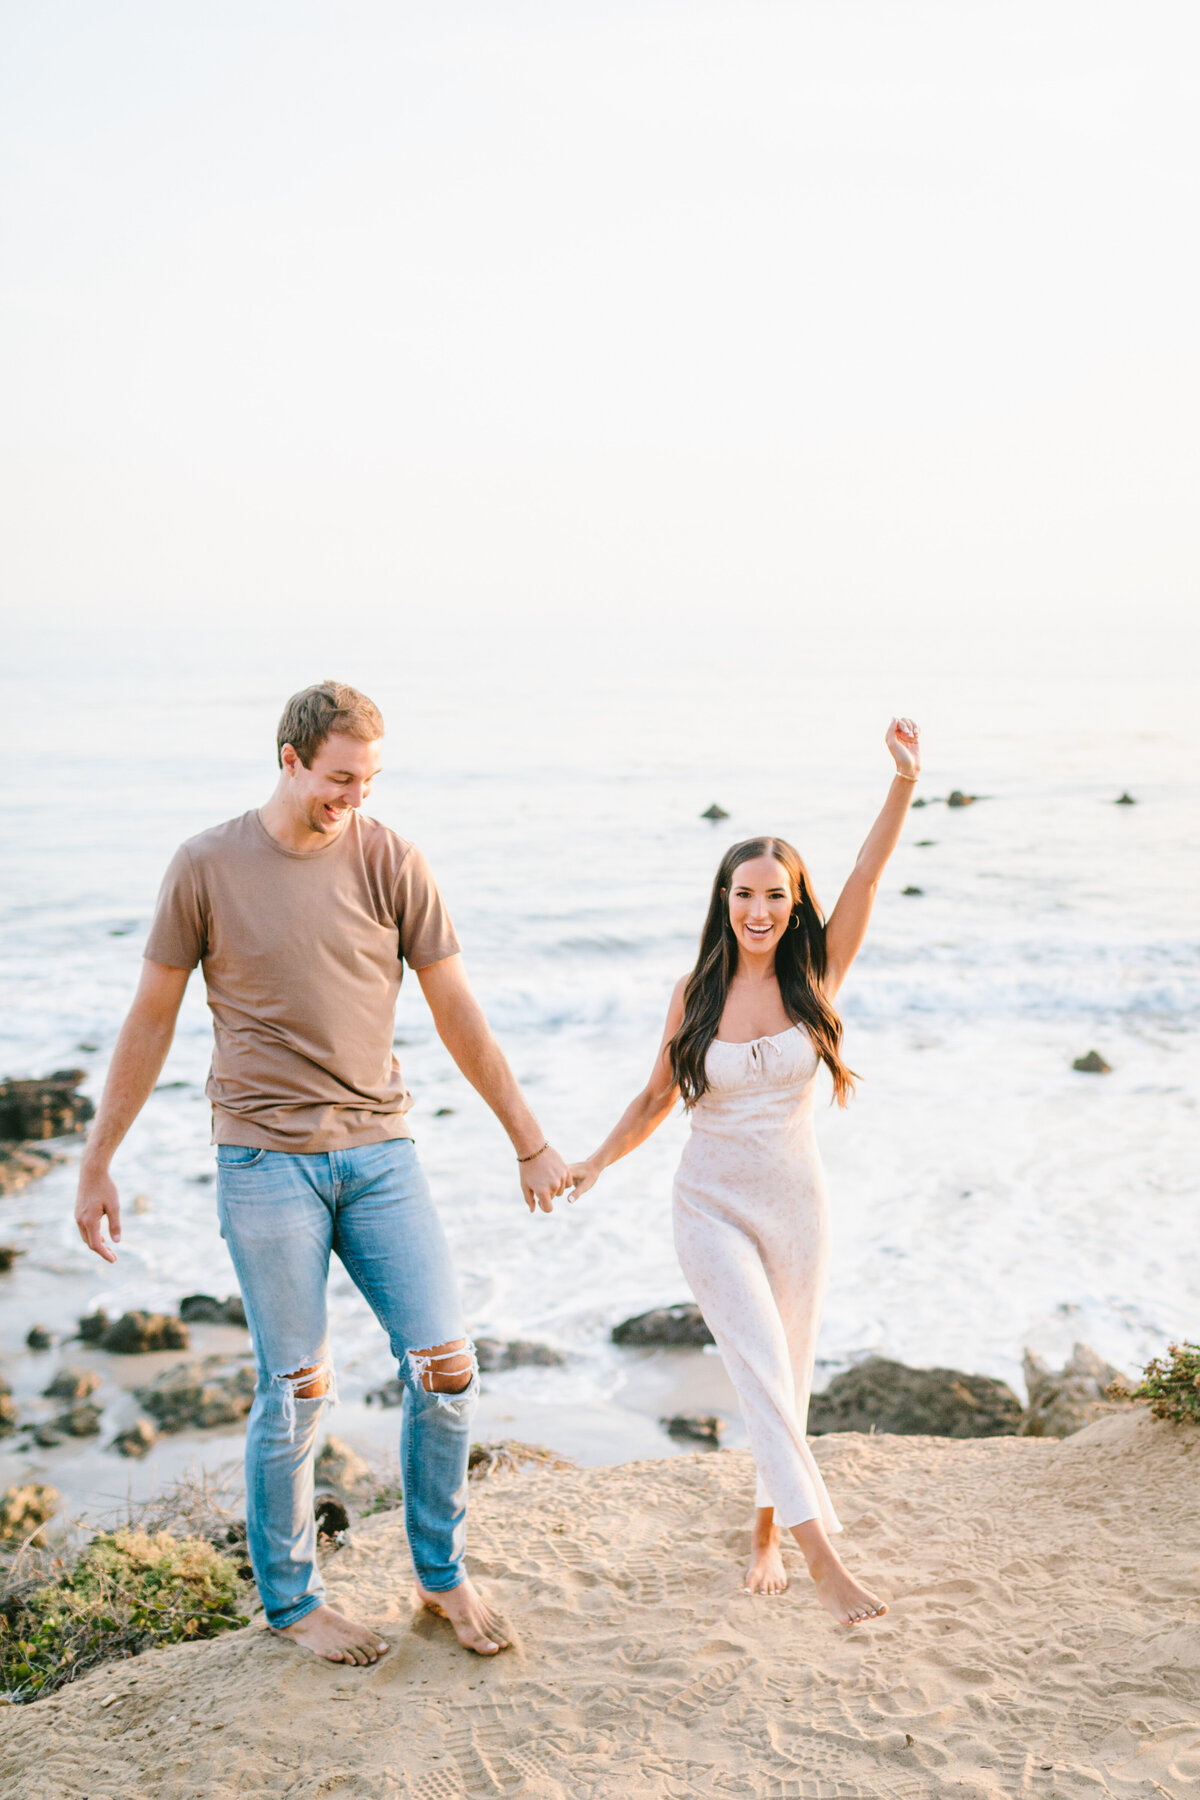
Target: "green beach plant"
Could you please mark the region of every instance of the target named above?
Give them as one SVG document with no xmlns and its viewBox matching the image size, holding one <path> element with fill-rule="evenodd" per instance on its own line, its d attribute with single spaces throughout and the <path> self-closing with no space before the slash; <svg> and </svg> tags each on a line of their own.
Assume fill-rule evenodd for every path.
<svg viewBox="0 0 1200 1800">
<path fill-rule="evenodd" d="M 1122 1386 L 1119 1398 L 1148 1401 L 1153 1417 L 1179 1424 L 1200 1424 L 1200 1344 L 1185 1341 L 1170 1344 L 1165 1357 L 1152 1359 L 1144 1370 L 1140 1384 L 1131 1390 Z"/>
<path fill-rule="evenodd" d="M 96 1664 L 136 1655 L 149 1648 L 204 1639 L 248 1623 L 237 1609 L 238 1578 L 234 1563 L 204 1540 L 125 1528 L 96 1536 L 73 1565 L 64 1566 L 62 1559 L 40 1559 L 35 1565 L 18 1559 L 0 1579 L 0 1689 L 11 1702 L 29 1701 L 53 1692 Z"/>
</svg>

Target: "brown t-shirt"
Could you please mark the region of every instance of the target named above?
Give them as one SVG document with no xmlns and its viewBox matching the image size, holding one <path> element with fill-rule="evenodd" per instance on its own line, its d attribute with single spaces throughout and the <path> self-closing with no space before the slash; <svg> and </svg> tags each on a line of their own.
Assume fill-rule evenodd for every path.
<svg viewBox="0 0 1200 1800">
<path fill-rule="evenodd" d="M 337 837 L 311 853 L 290 852 L 274 841 L 255 810 L 188 839 L 175 854 L 164 879 L 144 956 L 157 963 L 189 969 L 202 964 L 216 1036 L 207 1093 L 212 1102 L 216 1143 L 294 1152 L 322 1152 L 412 1135 L 404 1115 L 413 1102 L 393 1051 L 394 1013 L 404 960 L 416 971 L 458 952 L 460 945 L 422 852 L 376 821 L 355 811 Z"/>
</svg>

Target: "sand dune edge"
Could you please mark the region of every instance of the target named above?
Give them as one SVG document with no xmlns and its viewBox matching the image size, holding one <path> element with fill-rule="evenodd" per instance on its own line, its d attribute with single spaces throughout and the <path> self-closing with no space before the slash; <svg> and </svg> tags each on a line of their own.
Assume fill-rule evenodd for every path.
<svg viewBox="0 0 1200 1800">
<path fill-rule="evenodd" d="M 486 1663 L 457 1649 L 447 1626 L 415 1607 L 399 1515 L 368 1520 L 326 1568 L 334 1603 L 387 1627 L 392 1653 L 366 1672 L 329 1668 L 256 1628 L 107 1667 L 38 1705 L 0 1710 L 0 1795 L 22 1800 L 190 1800 L 194 1796 L 352 1796 L 372 1800 L 682 1800 L 695 1795 L 747 1800 L 903 1800 L 1113 1795 L 1184 1800 L 1200 1787 L 1200 1432 L 1155 1422 L 1139 1407 L 1061 1441 L 830 1436 L 814 1443 L 847 1529 L 839 1547 L 852 1567 L 891 1603 L 888 1617 L 850 1633 L 839 1629 L 817 1606 L 798 1554 L 788 1594 L 768 1601 L 741 1593 L 753 1483 L 748 1455 L 730 1451 L 568 1473 L 534 1469 L 497 1477 L 473 1494 L 471 1568 L 510 1626 L 515 1648 Z"/>
</svg>

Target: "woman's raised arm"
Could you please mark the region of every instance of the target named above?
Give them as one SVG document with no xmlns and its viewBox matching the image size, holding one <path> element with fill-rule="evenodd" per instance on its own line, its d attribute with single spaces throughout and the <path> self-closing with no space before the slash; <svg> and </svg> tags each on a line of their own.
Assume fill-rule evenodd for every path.
<svg viewBox="0 0 1200 1800">
<path fill-rule="evenodd" d="M 577 1199 L 594 1185 L 602 1170 L 643 1143 L 672 1111 L 679 1092 L 667 1048 L 682 1023 L 687 976 L 677 983 L 673 993 L 659 1050 L 650 1078 L 641 1092 L 634 1098 L 599 1148 L 587 1160 L 570 1164 L 571 1201 Z"/>
<path fill-rule="evenodd" d="M 883 806 L 866 839 L 826 925 L 826 969 L 823 987 L 830 998 L 836 995 L 865 937 L 880 877 L 898 842 L 920 770 L 919 729 L 910 719 L 892 719 L 885 740 L 896 764 L 896 773 Z"/>
</svg>

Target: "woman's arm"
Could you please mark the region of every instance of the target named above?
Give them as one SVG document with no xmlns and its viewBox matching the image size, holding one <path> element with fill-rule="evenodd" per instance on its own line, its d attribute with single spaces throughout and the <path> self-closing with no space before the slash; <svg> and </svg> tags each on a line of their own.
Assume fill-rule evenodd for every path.
<svg viewBox="0 0 1200 1800">
<path fill-rule="evenodd" d="M 827 922 L 825 991 L 831 999 L 835 996 L 864 940 L 880 877 L 899 840 L 920 770 L 919 730 L 910 719 L 892 719 L 885 740 L 893 756 L 897 771 L 882 809 L 863 844 L 854 867 Z"/>
<path fill-rule="evenodd" d="M 673 993 L 659 1050 L 649 1081 L 629 1105 L 597 1151 L 588 1159 L 570 1165 L 571 1200 L 577 1199 L 594 1185 L 602 1170 L 643 1143 L 672 1111 L 679 1092 L 671 1067 L 668 1048 L 682 1021 L 687 977 L 678 982 Z"/>
</svg>

